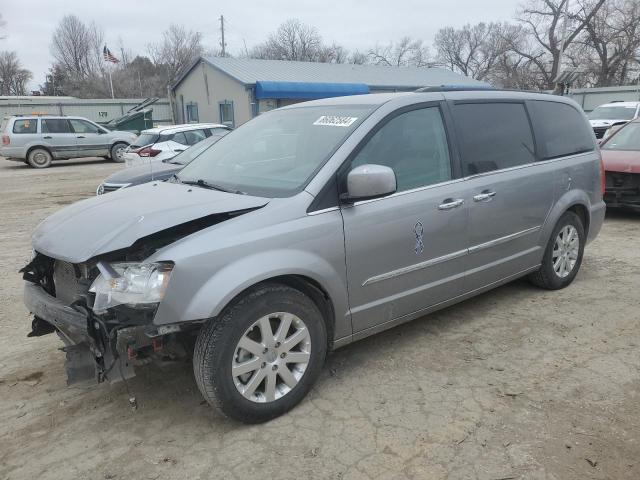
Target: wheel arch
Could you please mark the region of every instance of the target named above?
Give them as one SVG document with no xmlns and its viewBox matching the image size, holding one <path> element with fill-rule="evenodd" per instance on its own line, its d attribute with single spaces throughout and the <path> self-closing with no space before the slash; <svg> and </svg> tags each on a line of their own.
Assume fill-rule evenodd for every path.
<svg viewBox="0 0 640 480">
<path fill-rule="evenodd" d="M 335 309 L 331 297 L 325 288 L 316 280 L 308 276 L 300 274 L 285 274 L 270 277 L 253 284 L 245 288 L 233 297 L 222 310 L 249 292 L 266 284 L 278 284 L 285 285 L 299 291 L 311 299 L 318 308 L 324 320 L 327 333 L 327 346 L 330 350 L 333 344 L 335 327 Z"/>
<path fill-rule="evenodd" d="M 570 211 L 578 215 L 582 222 L 585 230 L 585 237 L 588 233 L 591 221 L 590 216 L 590 202 L 586 192 L 579 190 L 572 190 L 564 193 L 553 206 L 545 222 L 542 227 L 540 238 L 540 244 L 543 252 L 550 238 L 554 228 L 560 218 L 565 212 Z"/>
<path fill-rule="evenodd" d="M 50 148 L 42 145 L 33 145 L 28 148 L 26 152 L 25 159 L 25 161 L 28 160 L 30 154 L 33 150 L 38 149 L 42 149 L 46 151 L 51 155 L 52 159 L 56 158 Z"/>
</svg>

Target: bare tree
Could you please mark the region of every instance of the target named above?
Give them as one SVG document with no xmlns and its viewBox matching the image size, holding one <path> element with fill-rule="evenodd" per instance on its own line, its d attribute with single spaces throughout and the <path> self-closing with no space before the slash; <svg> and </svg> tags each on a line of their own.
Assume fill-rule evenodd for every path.
<svg viewBox="0 0 640 480">
<path fill-rule="evenodd" d="M 393 66 L 397 67 L 404 66 L 414 66 L 421 67 L 429 65 L 429 51 L 427 46 L 423 44 L 423 40 L 415 39 L 415 40 L 410 37 L 403 37 L 400 41 L 381 46 L 377 45 L 368 52 L 369 63 L 380 65 Z"/>
<path fill-rule="evenodd" d="M 52 37 L 51 52 L 56 62 L 64 68 L 72 81 L 85 81 L 103 74 L 102 50 L 104 35 L 101 29 L 93 23 L 86 25 L 75 15 L 66 15 L 59 23 Z"/>
<path fill-rule="evenodd" d="M 18 58 L 16 52 L 4 51 L 0 51 L 0 95 L 27 95 L 27 84 L 33 77 L 30 71 L 22 67 L 21 63 Z"/>
<path fill-rule="evenodd" d="M 523 42 L 519 39 L 510 45 L 513 52 L 527 59 L 544 79 L 545 87 L 550 89 L 555 87 L 555 81 L 560 69 L 561 54 L 563 47 L 564 14 L 568 0 L 530 0 L 521 10 L 517 19 L 524 27 L 530 38 L 528 42 Z M 579 0 L 569 13 L 569 21 L 566 27 L 566 37 L 564 43 L 564 50 L 568 49 L 583 31 L 587 25 L 599 11 L 606 0 Z"/>
<path fill-rule="evenodd" d="M 585 34 L 576 42 L 584 48 L 577 50 L 577 62 L 584 66 L 589 82 L 595 86 L 623 85 L 629 81 L 630 69 L 637 69 L 640 56 L 640 0 L 609 0 L 601 9 L 585 26 Z"/>
<path fill-rule="evenodd" d="M 162 33 L 162 42 L 148 45 L 148 51 L 152 61 L 157 66 L 163 66 L 166 71 L 167 83 L 175 80 L 185 68 L 191 64 L 196 58 L 203 54 L 202 37 L 201 33 L 191 30 L 187 30 L 183 25 L 172 24 L 167 30 Z"/>
<path fill-rule="evenodd" d="M 438 61 L 454 71 L 479 80 L 486 80 L 495 75 L 501 63 L 508 59 L 504 56 L 509 50 L 509 44 L 515 42 L 516 38 L 520 33 L 520 28 L 506 23 L 480 23 L 475 25 L 466 25 L 459 29 L 448 27 L 440 29 L 435 36 L 434 45 L 437 51 Z"/>
<path fill-rule="evenodd" d="M 248 53 L 249 58 L 330 63 L 344 63 L 348 61 L 349 53 L 345 48 L 335 43 L 325 44 L 321 36 L 315 27 L 305 24 L 296 19 L 289 19 L 280 25 L 277 30 L 268 36 L 267 40 L 251 49 Z"/>
</svg>

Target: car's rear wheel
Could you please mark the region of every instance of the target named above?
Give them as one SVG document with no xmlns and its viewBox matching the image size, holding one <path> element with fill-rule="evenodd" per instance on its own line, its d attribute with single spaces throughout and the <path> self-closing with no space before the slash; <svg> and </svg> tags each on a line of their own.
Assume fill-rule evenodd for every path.
<svg viewBox="0 0 640 480">
<path fill-rule="evenodd" d="M 128 144 L 122 143 L 116 143 L 111 147 L 110 154 L 110 158 L 115 162 L 120 163 L 124 162 L 124 152 Z"/>
<path fill-rule="evenodd" d="M 43 148 L 35 148 L 30 151 L 27 158 L 27 162 L 31 167 L 36 168 L 47 168 L 51 166 L 52 161 L 52 157 L 51 153 L 47 150 Z"/>
<path fill-rule="evenodd" d="M 194 374 L 200 390 L 207 401 L 227 416 L 248 423 L 263 422 L 285 413 L 292 408 L 304 397 L 318 377 L 325 359 L 327 339 L 325 324 L 319 309 L 311 299 L 299 291 L 281 284 L 264 284 L 251 290 L 235 301 L 218 317 L 209 321 L 199 333 L 194 352 Z"/>
<path fill-rule="evenodd" d="M 566 287 L 573 281 L 579 270 L 582 261 L 585 243 L 585 232 L 581 219 L 574 213 L 569 211 L 564 213 L 557 223 L 547 245 L 540 269 L 532 274 L 529 278 L 533 284 L 542 288 L 553 290 Z"/>
</svg>

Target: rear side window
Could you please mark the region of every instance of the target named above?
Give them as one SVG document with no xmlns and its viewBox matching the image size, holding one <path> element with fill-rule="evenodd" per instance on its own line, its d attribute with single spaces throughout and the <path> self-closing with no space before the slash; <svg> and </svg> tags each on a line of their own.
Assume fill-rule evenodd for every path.
<svg viewBox="0 0 640 480">
<path fill-rule="evenodd" d="M 536 161 L 533 136 L 526 110 L 523 103 L 468 103 L 454 105 L 454 112 L 462 156 L 463 172 L 464 176 L 473 175 L 531 163 Z"/>
<path fill-rule="evenodd" d="M 13 127 L 13 133 L 20 134 L 33 134 L 37 133 L 37 119 L 23 119 L 19 120 L 15 120 Z"/>
<path fill-rule="evenodd" d="M 188 131 L 184 132 L 184 136 L 187 142 L 187 145 L 193 145 L 205 139 L 206 137 L 204 130 L 190 130 L 192 131 Z"/>
<path fill-rule="evenodd" d="M 42 133 L 71 133 L 71 128 L 70 128 L 68 120 L 64 119 L 42 119 Z"/>
<path fill-rule="evenodd" d="M 595 146 L 593 133 L 580 113 L 573 107 L 564 103 L 544 101 L 532 101 L 531 106 L 531 113 L 535 131 L 543 151 L 541 153 L 543 159 L 548 159 L 585 152 L 594 150 Z"/>
</svg>

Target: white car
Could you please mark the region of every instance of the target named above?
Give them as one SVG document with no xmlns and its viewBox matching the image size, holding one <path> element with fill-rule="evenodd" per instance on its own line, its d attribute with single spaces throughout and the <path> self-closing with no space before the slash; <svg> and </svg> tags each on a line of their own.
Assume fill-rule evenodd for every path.
<svg viewBox="0 0 640 480">
<path fill-rule="evenodd" d="M 611 127 L 624 124 L 639 117 L 640 111 L 640 102 L 629 102 L 617 101 L 598 106 L 592 111 L 588 115 L 591 126 L 597 139 L 602 139 Z"/>
<path fill-rule="evenodd" d="M 200 124 L 188 124 L 159 127 L 142 131 L 138 137 L 124 152 L 123 156 L 127 167 L 131 167 L 170 159 L 191 146 L 213 135 L 228 132 L 231 128 L 222 124 L 202 123 Z"/>
</svg>

